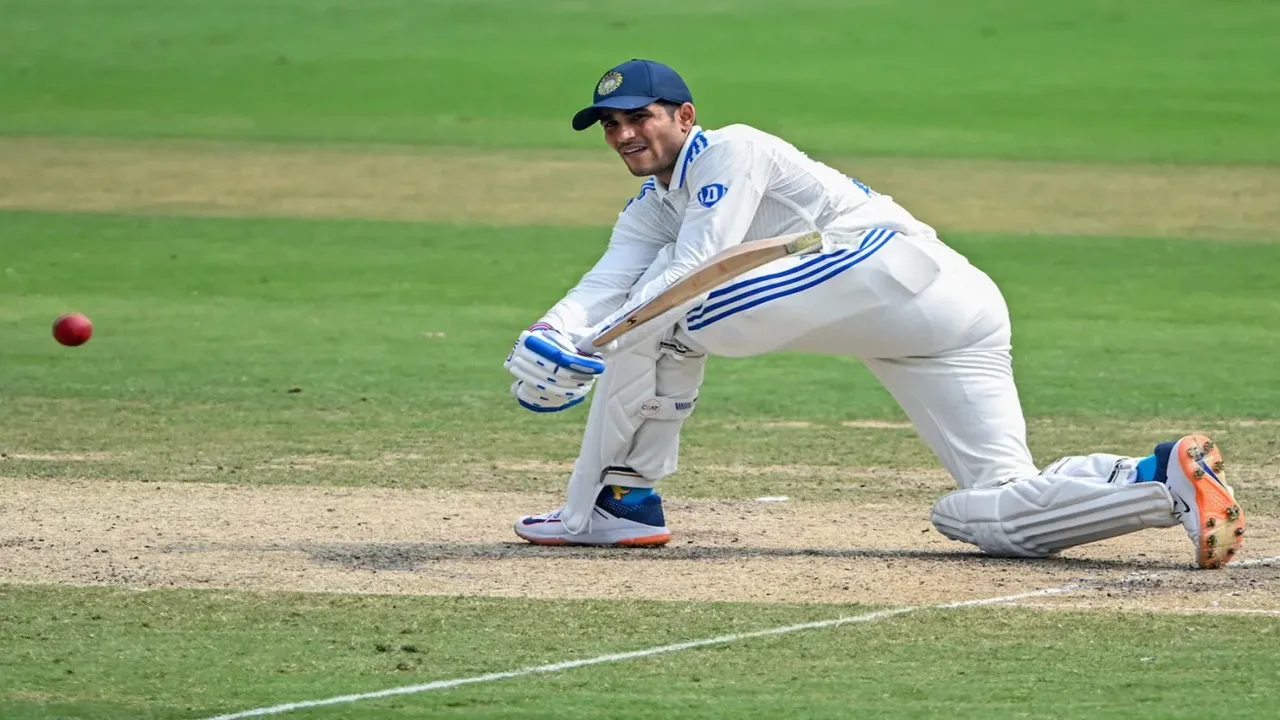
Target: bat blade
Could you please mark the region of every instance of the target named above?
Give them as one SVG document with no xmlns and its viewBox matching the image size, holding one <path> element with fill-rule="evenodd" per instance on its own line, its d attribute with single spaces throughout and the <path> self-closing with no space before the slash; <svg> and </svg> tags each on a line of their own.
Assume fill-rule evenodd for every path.
<svg viewBox="0 0 1280 720">
<path fill-rule="evenodd" d="M 816 251 L 821 248 L 822 236 L 820 232 L 811 231 L 746 242 L 717 254 L 696 267 L 661 293 L 635 309 L 591 340 L 592 348 L 599 348 L 671 310 L 722 284 L 770 262 L 793 255 Z"/>
</svg>

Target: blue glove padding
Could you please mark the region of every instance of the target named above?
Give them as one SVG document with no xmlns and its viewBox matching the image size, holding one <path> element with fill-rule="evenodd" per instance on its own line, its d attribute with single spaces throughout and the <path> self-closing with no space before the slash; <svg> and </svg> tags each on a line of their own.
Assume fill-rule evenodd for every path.
<svg viewBox="0 0 1280 720">
<path fill-rule="evenodd" d="M 556 365 L 584 375 L 599 375 L 605 371 L 605 363 L 600 357 L 584 355 L 571 345 L 567 345 L 567 350 L 541 334 L 528 334 L 523 341 L 524 346 L 539 356 L 550 361 Z M 556 340 L 564 337 L 556 333 Z"/>
<path fill-rule="evenodd" d="M 583 354 L 563 335 L 553 329 L 536 327 L 521 334 L 504 365 L 517 379 L 510 389 L 520 405 L 535 412 L 554 412 L 567 409 L 582 402 L 593 386 L 596 376 L 604 372 L 605 365 L 601 357 Z"/>
</svg>

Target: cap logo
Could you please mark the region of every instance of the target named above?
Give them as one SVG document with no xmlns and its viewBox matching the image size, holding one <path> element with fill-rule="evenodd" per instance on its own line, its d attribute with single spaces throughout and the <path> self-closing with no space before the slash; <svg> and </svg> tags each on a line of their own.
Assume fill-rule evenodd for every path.
<svg viewBox="0 0 1280 720">
<path fill-rule="evenodd" d="M 597 94 L 601 96 L 609 95 L 617 90 L 621 85 L 623 81 L 623 76 L 618 71 L 610 71 L 603 76 L 599 82 L 596 89 Z"/>
</svg>

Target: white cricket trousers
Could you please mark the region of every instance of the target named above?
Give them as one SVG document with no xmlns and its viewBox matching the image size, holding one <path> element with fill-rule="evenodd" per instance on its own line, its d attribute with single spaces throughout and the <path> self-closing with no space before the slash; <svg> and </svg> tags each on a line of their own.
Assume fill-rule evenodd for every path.
<svg viewBox="0 0 1280 720">
<path fill-rule="evenodd" d="M 820 254 L 786 258 L 762 267 L 719 288 L 679 322 L 679 336 L 694 348 L 712 355 L 746 357 L 786 350 L 858 357 L 897 400 L 920 435 L 963 489 L 992 486 L 1037 475 L 1026 441 L 1026 426 L 1012 371 L 1010 320 L 1005 300 L 993 280 L 958 253 L 933 237 L 912 236 L 876 228 L 839 244 L 828 244 Z"/>
</svg>

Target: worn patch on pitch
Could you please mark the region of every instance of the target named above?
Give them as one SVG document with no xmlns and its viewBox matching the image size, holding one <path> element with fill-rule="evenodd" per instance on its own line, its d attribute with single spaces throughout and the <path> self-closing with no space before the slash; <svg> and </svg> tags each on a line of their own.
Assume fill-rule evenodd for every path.
<svg viewBox="0 0 1280 720">
<path fill-rule="evenodd" d="M 943 603 L 1087 581 L 1117 580 L 1148 571 L 1175 571 L 1161 587 L 1181 588 L 1192 604 L 1246 602 L 1250 608 L 1280 608 L 1280 569 L 1259 567 L 1221 572 L 1192 571 L 1190 546 L 1180 528 L 1144 532 L 1072 550 L 1051 561 L 994 560 L 940 536 L 929 524 L 927 503 L 790 502 L 773 504 L 719 500 L 669 500 L 666 513 L 676 539 L 667 547 L 648 549 L 551 548 L 528 545 L 515 539 L 510 525 L 519 515 L 551 509 L 559 501 L 554 495 L 300 486 L 264 487 L 193 483 L 154 483 L 6 478 L 0 541 L 0 582 L 140 587 L 199 587 L 266 590 L 580 598 L 903 604 Z M 1276 518 L 1252 516 L 1245 558 L 1280 555 L 1280 523 Z M 1134 596 L 1126 586 L 1085 596 L 1102 608 L 1114 605 L 1108 598 Z M 1145 597 L 1162 588 L 1144 587 Z"/>
<path fill-rule="evenodd" d="M 512 225 L 608 226 L 640 185 L 609 152 L 484 152 L 412 147 L 315 146 L 183 141 L 105 141 L 59 138 L 0 138 L 0 208 L 241 217 L 360 218 Z M 1280 239 L 1280 168 L 1258 167 L 1061 163 L 961 159 L 821 158 L 884 193 L 893 195 L 918 217 L 945 232 Z"/>
</svg>

